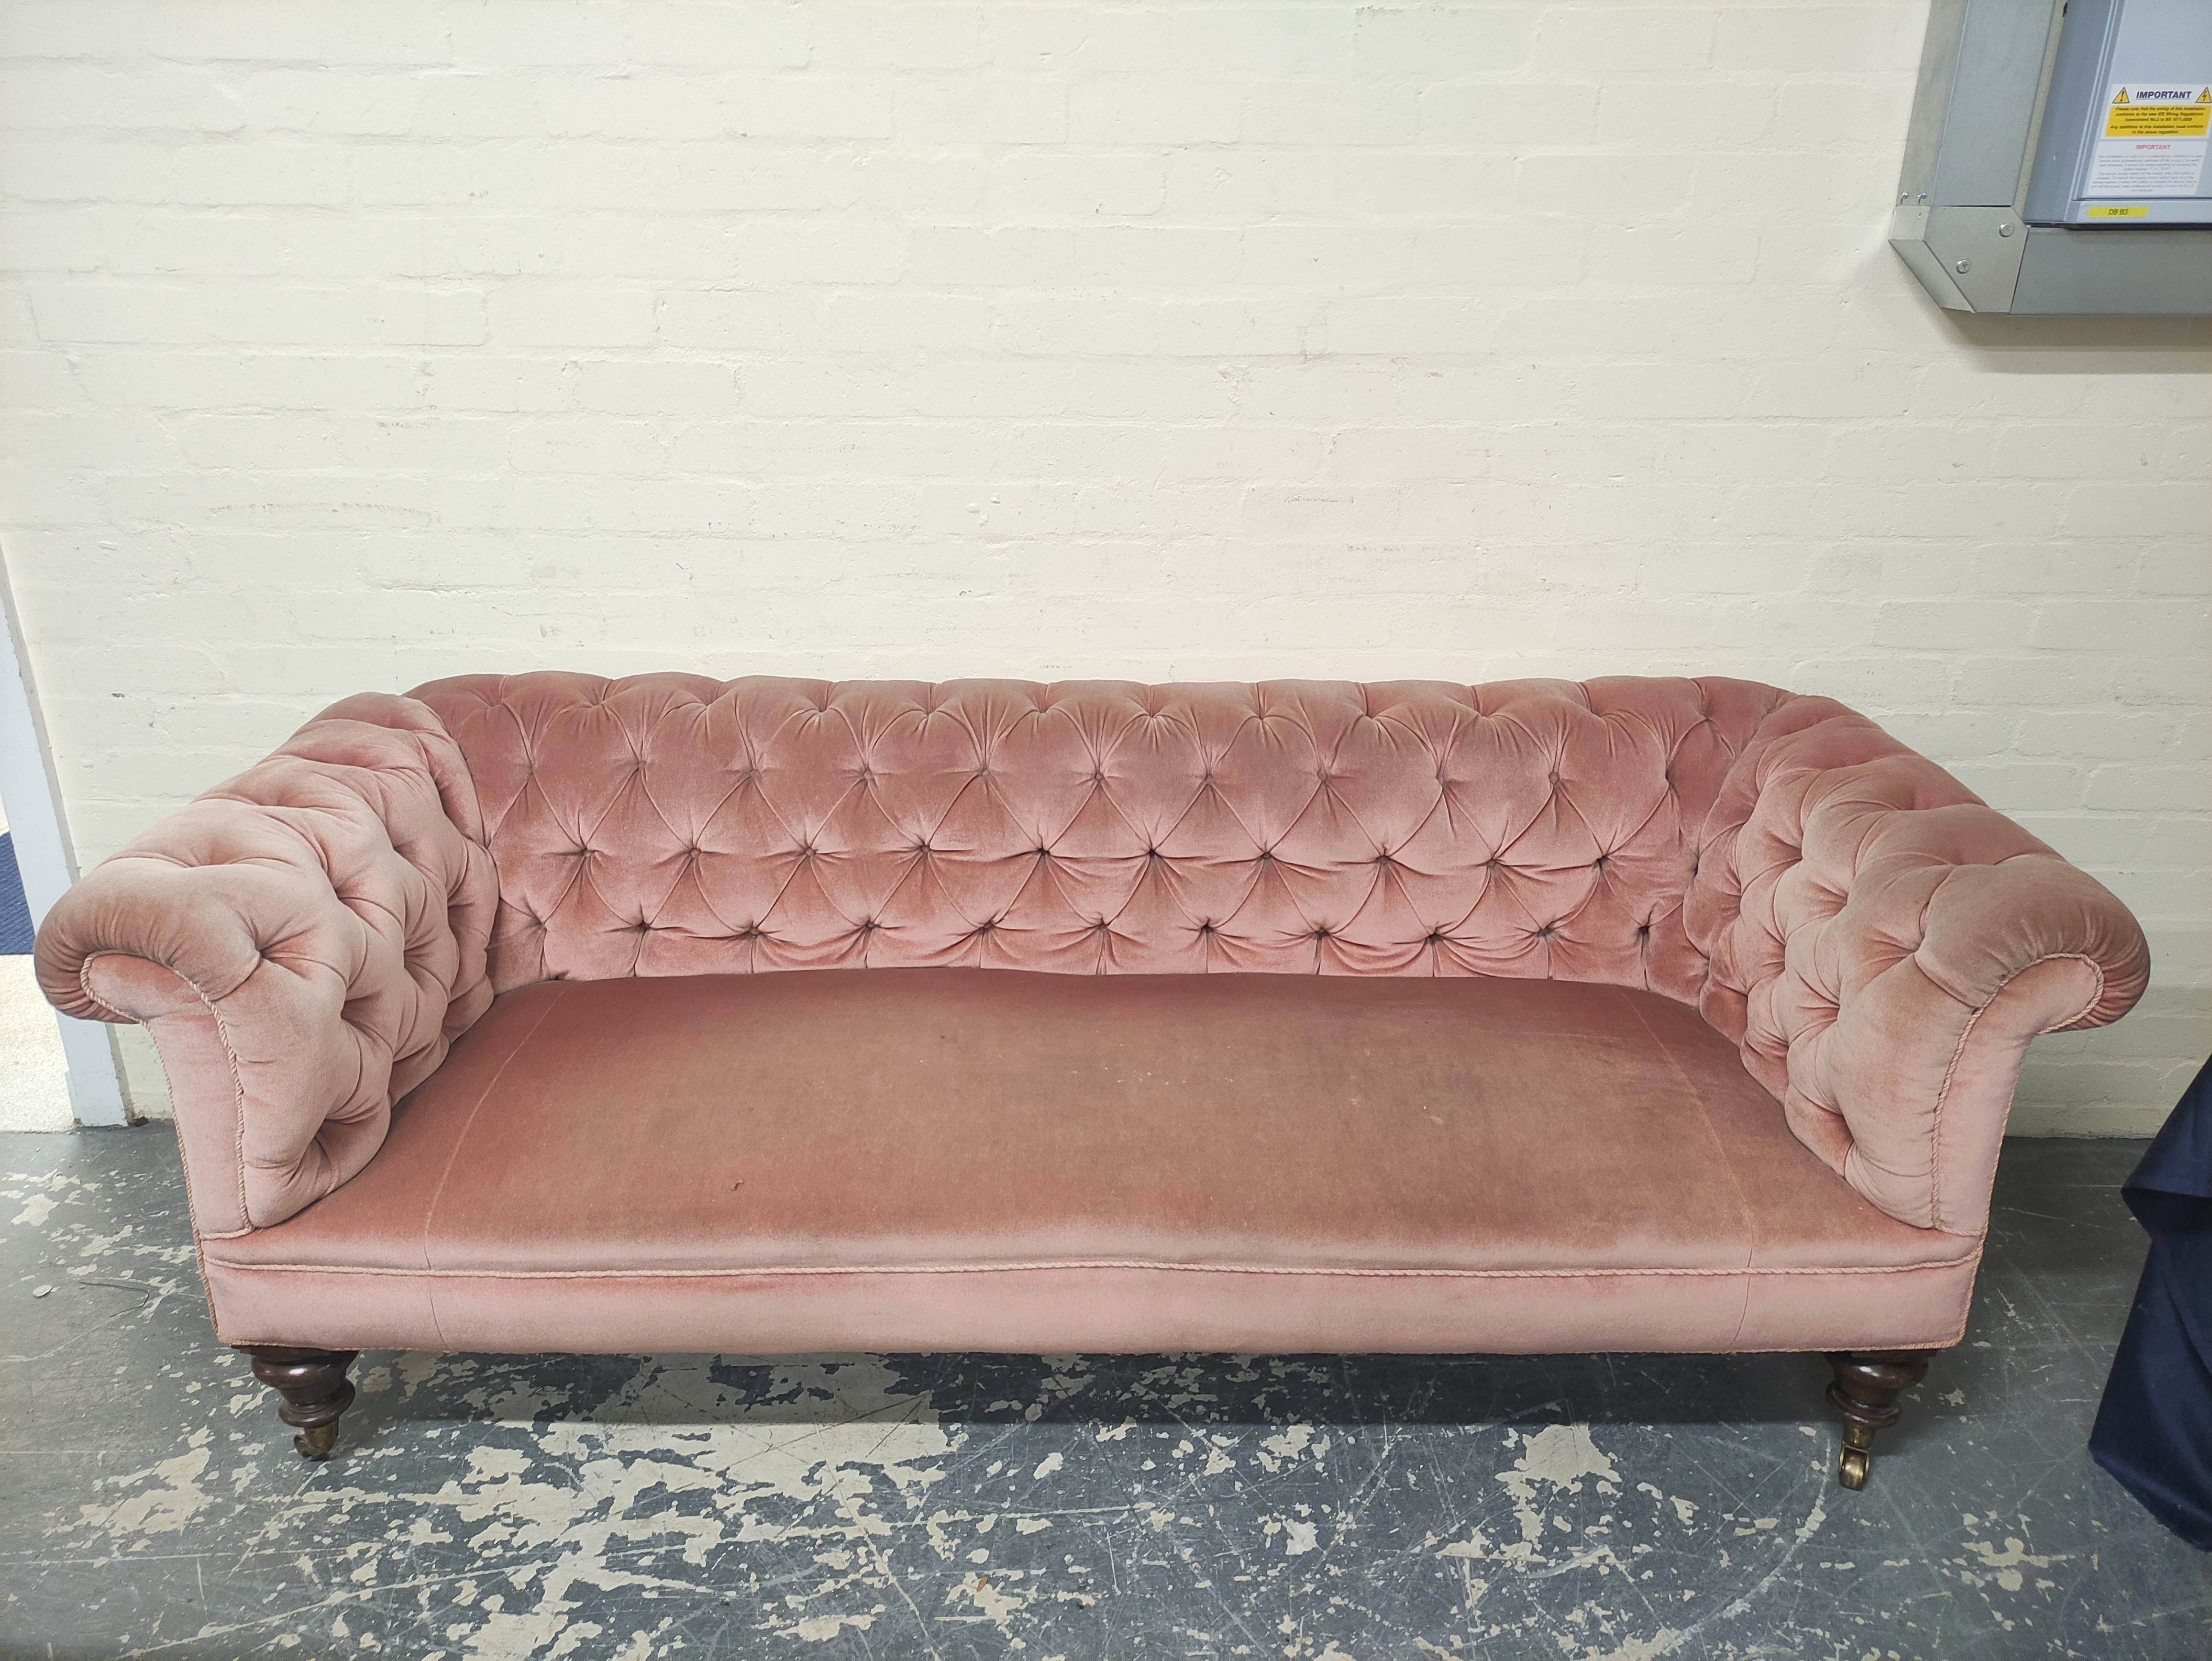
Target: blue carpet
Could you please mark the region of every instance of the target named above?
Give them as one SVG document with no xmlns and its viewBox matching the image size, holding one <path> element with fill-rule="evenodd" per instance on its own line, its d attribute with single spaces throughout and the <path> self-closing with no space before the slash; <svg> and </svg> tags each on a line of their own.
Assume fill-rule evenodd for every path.
<svg viewBox="0 0 2212 1661">
<path fill-rule="evenodd" d="M 28 955 L 33 950 L 33 931 L 9 833 L 0 831 L 0 955 Z"/>
</svg>

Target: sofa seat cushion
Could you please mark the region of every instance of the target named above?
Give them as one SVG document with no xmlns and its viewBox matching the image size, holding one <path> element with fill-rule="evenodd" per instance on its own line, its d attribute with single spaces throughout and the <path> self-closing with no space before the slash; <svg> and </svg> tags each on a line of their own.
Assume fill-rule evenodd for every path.
<svg viewBox="0 0 2212 1661">
<path fill-rule="evenodd" d="M 1821 1308 L 1815 1344 L 1941 1342 L 1962 1315 L 1978 1241 L 1899 1223 L 1869 1204 L 1798 1142 L 1730 1044 L 1685 1006 L 1626 988 L 1544 981 L 1246 976 L 1077 977 L 1001 970 L 902 970 L 544 983 L 505 995 L 398 1109 L 384 1148 L 352 1181 L 279 1226 L 205 1244 L 237 1342 L 374 1342 L 457 1348 L 1717 1348 L 1807 1347 L 1791 1308 Z M 623 1320 L 580 1313 L 594 1287 Z M 368 1323 L 339 1331 L 332 1299 Z"/>
</svg>

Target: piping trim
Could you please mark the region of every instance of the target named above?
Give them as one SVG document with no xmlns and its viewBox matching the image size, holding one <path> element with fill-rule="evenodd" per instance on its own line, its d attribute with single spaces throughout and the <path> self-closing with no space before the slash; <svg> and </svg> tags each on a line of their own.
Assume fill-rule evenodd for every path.
<svg viewBox="0 0 2212 1661">
<path fill-rule="evenodd" d="M 470 1109 L 452 1147 L 436 1187 L 424 1211 L 421 1245 L 424 1263 L 422 1270 L 393 1270 L 390 1273 L 440 1273 L 430 1267 L 430 1238 L 435 1211 L 481 1108 L 495 1090 L 515 1058 L 520 1054 L 552 1011 L 563 998 L 568 989 L 564 983 L 546 1000 L 544 1009 L 505 1056 Z M 430 1299 L 431 1320 L 442 1344 L 444 1337 L 436 1316 L 434 1295 Z"/>
<path fill-rule="evenodd" d="M 289 1272 L 410 1278 L 526 1280 L 629 1280 L 646 1278 L 742 1280 L 795 1276 L 980 1274 L 1074 1270 L 1147 1270 L 1161 1272 L 1321 1277 L 1486 1279 L 1608 1279 L 1626 1276 L 1733 1278 L 1742 1275 L 1783 1277 L 1837 1275 L 1887 1275 L 1972 1266 L 1971 1255 L 1895 1265 L 1728 1269 L 1620 1268 L 1486 1269 L 1304 1267 L 1125 1259 L 1087 1259 L 977 1263 L 874 1265 L 773 1265 L 757 1268 L 539 1269 L 422 1269 L 298 1262 L 240 1262 L 210 1257 L 213 1266 L 243 1272 Z"/>
<path fill-rule="evenodd" d="M 172 966 L 132 952 L 108 950 L 88 954 L 80 964 L 77 978 L 82 995 L 98 1007 L 112 1011 L 131 1024 L 152 1025 L 99 998 L 90 989 L 88 977 L 91 966 L 101 958 L 112 955 L 154 963 L 188 987 L 206 1011 L 216 1031 L 232 1085 L 232 1158 L 239 1218 L 248 1232 L 255 1229 L 246 1194 L 244 1130 L 246 1115 L 246 1092 L 234 1043 L 222 1012 L 199 984 Z M 185 1174 L 189 1192 L 191 1175 L 187 1168 Z M 180 1130 L 179 1147 L 184 1147 Z"/>
<path fill-rule="evenodd" d="M 2039 958 L 2008 973 L 1983 1005 L 1971 1011 L 1944 1074 L 1933 1109 L 1930 1129 L 1930 1227 L 1942 1228 L 1943 1145 L 1942 1138 L 1944 1113 L 1957 1072 L 1979 1021 L 2018 977 L 2049 962 L 2068 960 L 2087 964 L 2095 977 L 2095 989 L 2081 1011 L 2066 1021 L 2039 1029 L 2038 1035 L 2063 1029 L 2087 1017 L 2103 1000 L 2106 977 L 2101 963 L 2092 955 L 2078 952 L 2053 952 Z M 2010 1104 L 2008 1093 L 2006 1106 L 2008 1117 Z"/>
<path fill-rule="evenodd" d="M 1728 1175 L 1737 1196 L 1746 1242 L 1743 1270 L 1747 1275 L 1757 1259 L 1758 1233 L 1741 1177 L 1729 1155 L 1729 1146 L 1713 1123 L 1711 1112 L 1701 1089 L 1692 1081 L 1668 1043 L 1653 1026 L 1640 1004 L 1630 1000 L 1630 1007 L 1698 1108 L 1700 1120 L 1715 1147 L 1718 1162 Z M 1737 1323 L 1729 1340 L 1731 1350 L 1740 1338 L 1748 1316 L 1753 1282 L 1746 1277 Z"/>
</svg>

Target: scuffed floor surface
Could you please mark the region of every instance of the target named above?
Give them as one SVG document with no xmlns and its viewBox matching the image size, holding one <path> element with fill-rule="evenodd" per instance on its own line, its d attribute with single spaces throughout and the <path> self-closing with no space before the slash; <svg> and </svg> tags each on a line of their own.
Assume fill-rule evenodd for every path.
<svg viewBox="0 0 2212 1661">
<path fill-rule="evenodd" d="M 2115 1193 L 2140 1143 L 2012 1143 L 1999 1187 L 1996 1232 L 1969 1346 L 1940 1363 L 1859 1495 L 1835 1487 L 1823 1363 L 1808 1357 L 1504 1359 L 834 1357 L 803 1359 L 363 1357 L 337 1459 L 320 1468 L 298 1461 L 243 1360 L 214 1342 L 199 1295 L 171 1136 L 140 1131 L 1 1138 L 3 1480 L 0 1480 L 0 1651 L 9 1656 L 798 1657 L 1601 1658 L 2203 1657 L 2212 1651 L 2212 1567 L 2155 1526 L 2087 1458 L 2082 1444 L 2143 1249 Z"/>
</svg>

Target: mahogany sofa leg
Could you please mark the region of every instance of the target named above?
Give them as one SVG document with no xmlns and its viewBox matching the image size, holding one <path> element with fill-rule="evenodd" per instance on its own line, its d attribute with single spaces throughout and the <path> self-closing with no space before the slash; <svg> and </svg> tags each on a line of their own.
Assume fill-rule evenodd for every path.
<svg viewBox="0 0 2212 1661">
<path fill-rule="evenodd" d="M 1844 1439 L 1837 1468 L 1840 1484 L 1853 1490 L 1863 1488 L 1869 1479 L 1875 1433 L 1896 1424 L 1901 1415 L 1895 1398 L 1923 1378 L 1934 1351 L 1834 1352 L 1827 1356 L 1836 1377 L 1827 1390 L 1828 1400 L 1844 1419 Z"/>
<path fill-rule="evenodd" d="M 301 1456 L 315 1461 L 328 1458 L 335 1445 L 340 1416 L 355 1399 L 356 1390 L 345 1374 L 358 1354 L 272 1345 L 244 1345 L 236 1347 L 250 1357 L 255 1378 L 277 1391 L 283 1399 L 277 1413 L 282 1421 L 295 1429 L 295 1445 Z"/>
</svg>

